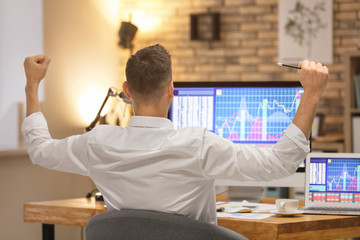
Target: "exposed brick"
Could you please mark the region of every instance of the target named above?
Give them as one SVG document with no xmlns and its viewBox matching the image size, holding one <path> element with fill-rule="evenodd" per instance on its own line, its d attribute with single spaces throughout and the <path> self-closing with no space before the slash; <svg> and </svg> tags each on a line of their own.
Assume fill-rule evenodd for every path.
<svg viewBox="0 0 360 240">
<path fill-rule="evenodd" d="M 255 0 L 255 4 L 258 5 L 275 5 L 275 7 L 278 3 L 278 0 Z"/>
<path fill-rule="evenodd" d="M 255 31 L 253 32 L 246 32 L 236 31 L 238 32 L 224 33 L 222 36 L 226 39 L 256 39 L 256 35 L 257 35 Z"/>
<path fill-rule="evenodd" d="M 242 72 L 252 70 L 247 66 L 246 66 L 239 64 L 235 64 L 231 65 L 226 65 L 225 70 L 227 72 L 242 73 Z M 254 68 L 253 70 L 255 70 Z"/>
<path fill-rule="evenodd" d="M 224 3 L 225 6 L 239 6 L 253 4 L 254 2 L 254 0 L 225 0 Z"/>
<path fill-rule="evenodd" d="M 242 24 L 241 25 L 241 31 L 252 31 L 263 30 L 267 30 L 271 29 L 271 24 L 269 23 L 244 23 Z"/>
<path fill-rule="evenodd" d="M 200 74 L 188 73 L 190 74 L 186 73 L 182 73 L 184 74 L 179 74 L 177 79 L 175 80 L 178 81 L 206 81 L 208 78 L 209 77 L 205 74 Z"/>
<path fill-rule="evenodd" d="M 222 2 L 221 0 L 198 0 L 196 1 L 192 1 L 192 6 L 195 7 L 206 7 L 204 8 L 213 7 L 220 7 Z"/>
<path fill-rule="evenodd" d="M 174 62 L 175 60 L 177 64 L 188 65 L 204 64 L 208 64 L 210 62 L 208 58 L 199 57 L 185 58 L 174 58 L 173 56 L 172 61 Z"/>
<path fill-rule="evenodd" d="M 335 82 L 329 81 L 327 85 L 327 88 L 330 89 L 335 89 L 339 91 L 342 91 L 344 88 L 344 83 L 342 82 Z"/>
<path fill-rule="evenodd" d="M 263 15 L 260 15 L 256 16 L 256 21 L 267 22 L 276 23 L 277 25 L 278 19 L 278 15 L 276 14 L 267 14 Z"/>
<path fill-rule="evenodd" d="M 231 49 L 227 50 L 226 51 L 226 56 L 242 56 L 255 55 L 256 51 L 256 49 L 254 48 L 236 48 L 238 49 L 230 50 Z"/>
<path fill-rule="evenodd" d="M 258 51 L 258 55 L 261 56 L 276 56 L 278 53 L 278 49 L 276 48 L 260 48 Z"/>
<path fill-rule="evenodd" d="M 276 31 L 269 31 L 265 30 L 263 31 L 259 31 L 258 34 L 258 38 L 261 39 L 277 39 L 278 35 L 278 32 Z"/>
<path fill-rule="evenodd" d="M 241 45 L 239 40 L 233 39 L 235 40 L 229 39 L 224 41 L 225 43 L 225 47 L 228 49 L 238 49 Z"/>
<path fill-rule="evenodd" d="M 356 46 L 347 46 L 345 47 L 339 47 L 334 49 L 334 53 L 337 54 L 343 54 L 356 51 L 358 50 Z"/>
<path fill-rule="evenodd" d="M 297 72 L 291 71 L 293 72 L 283 73 L 281 75 L 281 79 L 284 81 L 298 81 L 298 77 L 296 73 Z"/>
<path fill-rule="evenodd" d="M 339 10 L 342 11 L 347 11 L 360 10 L 360 2 L 356 3 L 340 3 L 339 6 Z"/>
<path fill-rule="evenodd" d="M 210 75 L 210 81 L 236 81 L 238 80 L 240 75 L 237 73 L 230 72 L 226 72 L 224 73 L 215 73 Z"/>
<path fill-rule="evenodd" d="M 216 10 L 216 11 L 220 10 L 218 11 L 223 15 L 239 14 L 238 13 L 238 9 L 237 7 L 229 6 L 225 6 L 227 7 L 221 7 L 220 9 Z"/>
<path fill-rule="evenodd" d="M 221 27 L 221 31 L 224 33 L 231 32 L 236 32 L 240 30 L 240 25 L 237 23 L 227 23 L 229 24 L 225 24 Z"/>
<path fill-rule="evenodd" d="M 352 46 L 355 45 L 355 46 L 359 43 L 360 39 L 359 37 L 354 37 L 352 38 L 342 38 L 341 41 L 341 45 L 344 46 L 350 46 L 348 45 Z"/>
<path fill-rule="evenodd" d="M 256 48 L 237 48 L 239 49 L 232 50 L 230 49 L 226 51 L 226 55 L 233 54 L 231 53 L 229 52 L 234 52 L 237 54 L 235 55 L 244 56 L 255 55 L 256 53 Z"/>
<path fill-rule="evenodd" d="M 261 63 L 262 61 L 261 57 L 243 57 L 239 58 L 239 63 L 244 65 L 248 64 L 253 65 L 257 65 Z"/>
<path fill-rule="evenodd" d="M 342 72 L 346 69 L 345 68 L 344 64 L 334 64 L 326 66 L 328 67 L 330 73 L 341 72 Z M 340 84 L 341 85 L 343 85 L 342 81 Z"/>
<path fill-rule="evenodd" d="M 275 64 L 260 64 L 258 67 L 259 72 L 264 73 L 271 73 L 278 72 L 279 70 L 278 66 Z"/>
<path fill-rule="evenodd" d="M 242 43 L 242 47 L 267 47 L 274 46 L 274 40 L 273 42 L 270 38 L 270 40 L 243 40 Z"/>
<path fill-rule="evenodd" d="M 335 13 L 335 17 L 334 15 L 335 20 L 349 20 L 347 21 L 355 20 L 357 19 L 357 15 L 356 12 L 342 12 L 340 13 Z"/>
<path fill-rule="evenodd" d="M 255 16 L 248 16 L 250 15 L 245 16 L 237 14 L 235 15 L 229 15 L 221 16 L 221 22 L 225 24 L 234 23 L 248 22 L 252 22 L 255 21 Z"/>
<path fill-rule="evenodd" d="M 322 98 L 336 99 L 340 99 L 340 93 L 339 89 L 337 89 L 326 87 L 322 96 Z"/>
<path fill-rule="evenodd" d="M 357 28 L 360 23 L 360 21 L 354 21 L 350 20 L 352 21 L 338 21 L 339 23 L 338 27 L 337 25 L 338 28 L 343 30 L 346 29 L 359 29 Z"/>
<path fill-rule="evenodd" d="M 168 9 L 175 9 L 175 10 L 179 8 L 191 7 L 191 2 L 189 1 L 183 1 L 175 0 L 173 1 L 163 1 L 163 8 Z"/>
<path fill-rule="evenodd" d="M 339 37 L 335 37 L 334 35 L 333 40 L 333 46 L 340 46 L 341 44 L 341 38 Z"/>
<path fill-rule="evenodd" d="M 191 57 L 195 56 L 195 53 L 193 49 L 175 49 L 171 51 L 171 55 L 175 57 Z"/>
<path fill-rule="evenodd" d="M 159 1 L 144 1 L 137 6 L 144 8 L 159 19 L 159 24 L 152 30 L 145 32 L 139 31 L 134 41 L 136 50 L 151 44 L 162 43 L 172 54 L 174 80 L 179 81 L 298 81 L 298 76 L 295 71 L 277 67 L 276 63 L 278 58 L 278 8 L 277 10 L 278 0 L 176 0 L 168 1 L 163 0 Z M 343 107 L 345 68 L 343 55 L 349 52 L 359 51 L 358 47 L 360 32 L 360 2 L 352 0 L 333 0 L 333 12 L 334 16 L 333 27 L 333 64 L 328 65 L 330 73 L 328 85 L 320 102 L 319 109 L 326 115 L 324 129 L 329 133 L 342 133 L 343 123 Z M 205 41 L 190 41 L 190 14 L 209 12 L 220 12 L 221 30 L 221 40 L 210 43 Z M 121 51 L 119 63 L 124 66 L 128 57 L 128 51 Z M 124 11 L 133 9 L 131 3 L 121 7 Z"/>
<path fill-rule="evenodd" d="M 242 80 L 245 81 L 259 81 L 257 82 L 266 81 L 272 81 L 273 79 L 273 77 L 272 76 L 268 74 L 256 73 L 245 73 L 243 74 L 242 75 Z"/>
<path fill-rule="evenodd" d="M 240 7 L 239 9 L 239 13 L 242 15 L 256 15 L 269 13 L 271 12 L 271 8 L 267 6 L 261 6 L 257 7 L 255 6 L 247 6 L 245 7 Z"/>
<path fill-rule="evenodd" d="M 205 9 L 201 7 L 197 7 L 199 8 L 189 6 L 187 7 L 181 7 L 177 9 L 177 14 L 180 16 L 186 16 L 190 17 L 190 14 L 198 14 L 206 12 L 206 9 Z"/>
<path fill-rule="evenodd" d="M 223 72 L 225 68 L 225 66 L 221 65 L 211 65 L 207 64 L 209 65 L 196 65 L 195 68 L 195 72 L 200 73 L 210 73 L 219 72 Z"/>
<path fill-rule="evenodd" d="M 205 57 L 220 57 L 225 56 L 225 49 L 196 49 L 196 56 Z"/>
<path fill-rule="evenodd" d="M 174 74 L 186 72 L 193 72 L 193 66 L 179 65 L 173 65 L 172 68 L 173 75 Z"/>
</svg>

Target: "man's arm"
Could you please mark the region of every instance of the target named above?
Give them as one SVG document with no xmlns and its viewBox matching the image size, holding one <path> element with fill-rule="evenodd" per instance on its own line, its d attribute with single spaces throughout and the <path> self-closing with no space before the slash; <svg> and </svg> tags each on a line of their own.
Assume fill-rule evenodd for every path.
<svg viewBox="0 0 360 240">
<path fill-rule="evenodd" d="M 45 77 L 50 61 L 48 57 L 44 55 L 35 55 L 37 56 L 27 57 L 24 62 L 24 66 L 27 80 L 27 83 L 25 88 L 26 98 L 26 117 L 36 112 L 40 112 L 40 105 L 38 97 L 38 88 L 41 80 Z"/>
<path fill-rule="evenodd" d="M 309 140 L 313 122 L 316 112 L 317 107 L 321 96 L 326 86 L 328 78 L 328 69 L 320 63 L 316 63 L 312 61 L 305 60 L 305 61 L 298 63 L 301 68 L 298 72 L 299 77 L 302 85 L 304 89 L 304 91 L 299 107 L 295 116 L 292 122 L 303 132 L 307 139 Z"/>
<path fill-rule="evenodd" d="M 28 153 L 32 162 L 44 167 L 56 170 L 84 175 L 88 175 L 88 155 L 87 150 L 89 133 L 87 133 L 80 135 L 71 136 L 61 140 L 52 139 L 49 133 L 46 120 L 40 111 L 40 106 L 38 98 L 38 88 L 41 81 L 45 76 L 51 59 L 44 55 L 36 55 L 25 59 L 24 65 L 27 81 L 25 89 L 26 95 L 26 113 L 27 117 L 23 122 L 22 127 L 22 131 L 25 138 Z"/>
</svg>

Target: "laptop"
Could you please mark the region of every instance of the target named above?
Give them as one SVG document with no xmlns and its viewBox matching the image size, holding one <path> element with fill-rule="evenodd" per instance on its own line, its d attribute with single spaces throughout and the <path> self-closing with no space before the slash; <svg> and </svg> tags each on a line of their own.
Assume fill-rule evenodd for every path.
<svg viewBox="0 0 360 240">
<path fill-rule="evenodd" d="M 355 215 L 360 215 L 360 153 L 309 153 L 306 159 L 305 170 L 305 202 L 304 213 L 313 214 Z"/>
</svg>

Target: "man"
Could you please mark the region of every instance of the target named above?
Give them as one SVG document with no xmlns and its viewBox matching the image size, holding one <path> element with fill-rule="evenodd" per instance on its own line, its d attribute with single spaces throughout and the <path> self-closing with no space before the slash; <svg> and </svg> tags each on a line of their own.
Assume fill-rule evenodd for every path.
<svg viewBox="0 0 360 240">
<path fill-rule="evenodd" d="M 180 214 L 209 222 L 216 223 L 214 182 L 216 178 L 241 180 L 267 180 L 289 176 L 294 173 L 309 151 L 309 138 L 312 124 L 318 103 L 328 79 L 328 69 L 319 63 L 304 61 L 298 65 L 302 68 L 298 72 L 304 91 L 296 116 L 278 143 L 270 150 L 259 149 L 255 147 L 235 144 L 212 133 L 201 127 L 191 127 L 175 130 L 167 115 L 173 96 L 173 88 L 171 58 L 168 52 L 160 44 L 140 50 L 128 60 L 126 67 L 127 80 L 122 86 L 127 97 L 132 101 L 135 114 L 131 119 L 128 127 L 122 128 L 118 126 L 102 125 L 96 127 L 90 132 L 60 140 L 55 140 L 50 137 L 45 119 L 40 111 L 37 93 L 39 83 L 46 73 L 50 60 L 44 54 L 26 58 L 24 65 L 27 78 L 26 92 L 27 116 L 23 123 L 22 129 L 27 142 L 28 152 L 33 163 L 53 169 L 90 176 L 103 195 L 109 210 L 129 209 L 146 209 Z"/>
</svg>

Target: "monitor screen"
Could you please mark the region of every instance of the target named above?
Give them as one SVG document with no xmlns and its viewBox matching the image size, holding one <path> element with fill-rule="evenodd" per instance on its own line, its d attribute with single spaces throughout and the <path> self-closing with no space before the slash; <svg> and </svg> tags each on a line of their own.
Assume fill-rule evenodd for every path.
<svg viewBox="0 0 360 240">
<path fill-rule="evenodd" d="M 344 158 L 340 157 L 328 158 L 317 158 L 310 158 L 309 177 L 309 202 L 329 202 L 338 203 L 342 202 L 349 203 L 360 203 L 360 183 L 359 179 L 360 175 L 360 158 Z"/>
<path fill-rule="evenodd" d="M 284 131 L 292 121 L 300 102 L 303 92 L 300 82 L 174 82 L 174 98 L 169 113 L 169 119 L 173 122 L 175 129 L 191 126 L 201 126 L 218 135 L 230 140 L 235 143 L 246 144 L 251 144 L 263 148 L 271 148 L 281 137 Z"/>
</svg>

